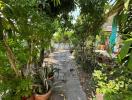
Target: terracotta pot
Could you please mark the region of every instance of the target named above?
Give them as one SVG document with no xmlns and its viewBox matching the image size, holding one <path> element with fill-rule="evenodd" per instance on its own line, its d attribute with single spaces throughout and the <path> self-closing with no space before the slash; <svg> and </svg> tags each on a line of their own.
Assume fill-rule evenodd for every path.
<svg viewBox="0 0 132 100">
<path fill-rule="evenodd" d="M 50 97 L 52 91 L 50 90 L 46 93 L 41 95 L 40 94 L 36 94 L 32 95 L 29 99 L 26 100 L 48 100 Z"/>
<path fill-rule="evenodd" d="M 51 90 L 50 90 L 45 94 L 41 95 L 37 94 L 34 95 L 35 100 L 48 100 L 51 94 Z"/>
<path fill-rule="evenodd" d="M 29 99 L 25 99 L 28 100 L 35 100 L 35 96 L 33 94 Z"/>
<path fill-rule="evenodd" d="M 24 96 L 23 95 L 22 100 L 27 100 L 29 98 Z"/>
<path fill-rule="evenodd" d="M 105 50 L 105 45 L 100 45 L 100 49 L 103 50 Z"/>
</svg>

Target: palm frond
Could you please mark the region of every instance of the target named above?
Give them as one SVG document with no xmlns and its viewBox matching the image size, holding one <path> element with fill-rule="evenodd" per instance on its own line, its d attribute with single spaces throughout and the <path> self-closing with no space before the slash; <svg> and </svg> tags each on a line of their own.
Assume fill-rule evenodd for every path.
<svg viewBox="0 0 132 100">
<path fill-rule="evenodd" d="M 116 13 L 118 13 L 123 10 L 125 2 L 123 1 L 125 0 L 117 0 L 113 6 L 112 6 L 110 10 L 106 15 L 107 18 L 112 15 Z"/>
</svg>

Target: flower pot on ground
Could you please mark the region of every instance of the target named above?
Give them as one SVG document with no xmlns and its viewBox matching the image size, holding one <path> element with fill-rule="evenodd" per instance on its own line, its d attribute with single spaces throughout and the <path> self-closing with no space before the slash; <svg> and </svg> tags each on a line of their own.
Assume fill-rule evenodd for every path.
<svg viewBox="0 0 132 100">
<path fill-rule="evenodd" d="M 51 94 L 52 93 L 51 88 L 52 81 L 48 79 L 45 80 L 45 78 L 43 83 L 43 80 L 39 79 L 41 78 L 37 78 L 37 83 L 32 87 L 34 87 L 33 91 L 33 95 L 31 96 L 29 100 L 48 100 Z"/>
<path fill-rule="evenodd" d="M 34 96 L 35 100 L 48 100 L 49 99 L 52 92 L 50 89 L 47 93 L 43 94 L 39 95 L 41 94 L 35 94 Z"/>
<path fill-rule="evenodd" d="M 39 94 L 36 93 L 34 94 L 29 98 L 23 99 L 26 100 L 49 100 L 50 96 L 51 96 L 52 90 L 50 89 L 47 93 Z"/>
<path fill-rule="evenodd" d="M 100 45 L 100 50 L 105 50 L 105 45 L 101 44 L 103 45 Z"/>
<path fill-rule="evenodd" d="M 53 68 L 52 67 L 54 66 L 49 65 L 51 66 L 47 66 L 47 65 L 43 67 L 41 67 L 37 70 L 35 75 L 33 76 L 34 80 L 33 84 L 34 82 L 33 89 L 33 98 L 32 96 L 30 100 L 48 100 L 50 96 L 52 91 L 51 92 L 52 85 L 53 83 L 51 82 L 53 82 L 52 79 L 54 76 Z"/>
</svg>

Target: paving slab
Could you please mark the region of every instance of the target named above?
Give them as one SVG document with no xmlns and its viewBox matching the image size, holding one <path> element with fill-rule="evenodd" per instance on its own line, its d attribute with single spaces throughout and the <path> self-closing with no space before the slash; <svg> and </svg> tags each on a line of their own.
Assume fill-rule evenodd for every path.
<svg viewBox="0 0 132 100">
<path fill-rule="evenodd" d="M 86 95 L 81 86 L 79 78 L 77 74 L 76 64 L 75 63 L 72 56 L 68 50 L 59 50 L 51 54 L 53 56 L 49 56 L 55 61 L 56 61 L 56 66 L 54 66 L 60 69 L 59 72 L 59 76 L 55 78 L 55 82 L 59 82 L 58 83 L 55 87 L 53 91 L 54 91 L 53 95 L 51 95 L 55 97 L 52 97 L 52 100 L 88 100 L 86 99 Z M 54 95 L 58 93 L 58 99 L 56 99 L 57 97 L 57 96 Z M 62 96 L 64 98 L 61 98 Z M 60 95 L 61 97 L 59 97 Z"/>
</svg>

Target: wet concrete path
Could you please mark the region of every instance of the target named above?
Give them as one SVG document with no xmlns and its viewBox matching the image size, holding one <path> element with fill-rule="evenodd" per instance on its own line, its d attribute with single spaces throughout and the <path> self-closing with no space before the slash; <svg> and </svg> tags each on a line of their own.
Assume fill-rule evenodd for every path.
<svg viewBox="0 0 132 100">
<path fill-rule="evenodd" d="M 79 78 L 77 74 L 77 70 L 75 64 L 75 63 L 72 56 L 68 50 L 59 50 L 53 53 L 51 53 L 49 61 L 55 64 L 53 65 L 59 70 L 59 74 L 57 71 L 55 74 L 56 78 L 55 76 L 55 81 L 54 86 L 53 93 L 51 97 L 51 100 L 87 100 L 86 97 L 86 95 L 82 89 L 82 87 L 81 87 Z"/>
</svg>

